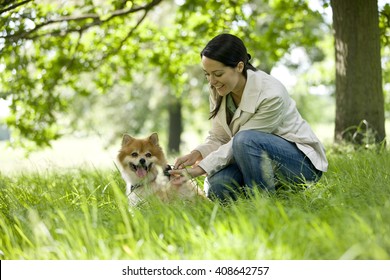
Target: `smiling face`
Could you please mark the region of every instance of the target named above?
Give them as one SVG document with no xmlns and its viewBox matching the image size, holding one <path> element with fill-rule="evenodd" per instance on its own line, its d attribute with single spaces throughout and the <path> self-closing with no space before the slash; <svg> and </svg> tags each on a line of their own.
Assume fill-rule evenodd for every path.
<svg viewBox="0 0 390 280">
<path fill-rule="evenodd" d="M 214 87 L 220 96 L 225 96 L 231 92 L 235 95 L 241 97 L 244 89 L 246 80 L 242 72 L 244 67 L 244 63 L 239 62 L 235 68 L 227 66 L 220 62 L 209 58 L 203 55 L 202 60 L 203 70 L 208 81 L 211 86 Z"/>
<path fill-rule="evenodd" d="M 149 181 L 154 180 L 157 175 L 156 165 L 165 167 L 166 163 L 166 160 L 161 147 L 159 146 L 157 133 L 155 133 L 144 139 L 136 139 L 126 134 L 123 138 L 121 148 L 118 155 L 118 161 L 122 168 L 122 175 L 126 177 L 132 184 L 136 184 L 142 181 L 151 182 Z"/>
</svg>

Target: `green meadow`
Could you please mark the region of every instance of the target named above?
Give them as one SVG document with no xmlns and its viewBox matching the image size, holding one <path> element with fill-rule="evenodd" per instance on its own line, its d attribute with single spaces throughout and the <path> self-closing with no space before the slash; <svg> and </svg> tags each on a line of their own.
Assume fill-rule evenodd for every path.
<svg viewBox="0 0 390 280">
<path fill-rule="evenodd" d="M 250 199 L 241 199 L 226 205 L 202 200 L 192 203 L 178 200 L 171 204 L 165 204 L 155 201 L 136 209 L 129 209 L 124 192 L 125 185 L 115 167 L 107 168 L 52 169 L 7 175 L 0 173 L 0 259 L 77 260 L 144 259 L 163 260 L 182 259 L 186 260 L 199 259 L 204 260 L 219 259 L 319 260 L 340 259 L 390 259 L 390 153 L 387 149 L 382 151 L 343 149 L 332 148 L 329 152 L 330 169 L 315 186 L 304 190 L 299 187 L 287 186 L 273 195 L 260 192 Z"/>
</svg>

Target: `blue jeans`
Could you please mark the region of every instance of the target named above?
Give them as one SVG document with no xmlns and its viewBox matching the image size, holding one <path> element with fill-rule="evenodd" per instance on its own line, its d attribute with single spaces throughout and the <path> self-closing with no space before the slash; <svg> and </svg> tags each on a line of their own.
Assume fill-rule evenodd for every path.
<svg viewBox="0 0 390 280">
<path fill-rule="evenodd" d="M 275 187 L 282 183 L 303 184 L 309 181 L 314 182 L 321 178 L 322 172 L 317 170 L 303 152 L 299 150 L 295 144 L 275 135 L 267 133 L 251 130 L 246 130 L 236 134 L 233 139 L 233 152 L 234 162 L 211 176 L 208 176 L 205 181 L 205 189 L 207 196 L 211 199 L 217 199 L 221 200 L 232 199 L 236 199 L 238 194 L 251 195 L 256 188 L 270 192 L 275 192 Z"/>
</svg>

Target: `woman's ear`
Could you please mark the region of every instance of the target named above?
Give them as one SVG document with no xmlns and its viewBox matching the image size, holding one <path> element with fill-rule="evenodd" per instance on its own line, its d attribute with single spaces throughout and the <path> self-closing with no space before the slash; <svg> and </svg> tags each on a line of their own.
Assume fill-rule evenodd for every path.
<svg viewBox="0 0 390 280">
<path fill-rule="evenodd" d="M 244 69 L 244 63 L 241 61 L 237 64 L 236 68 L 240 74 L 241 73 L 242 73 Z"/>
</svg>

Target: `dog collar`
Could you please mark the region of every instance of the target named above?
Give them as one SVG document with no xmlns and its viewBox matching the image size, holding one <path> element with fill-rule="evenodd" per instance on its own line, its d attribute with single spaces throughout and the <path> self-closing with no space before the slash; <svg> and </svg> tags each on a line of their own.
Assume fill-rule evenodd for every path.
<svg viewBox="0 0 390 280">
<path fill-rule="evenodd" d="M 137 184 L 139 185 L 131 185 L 130 192 L 132 192 L 138 188 L 142 186 L 142 184 Z"/>
</svg>

